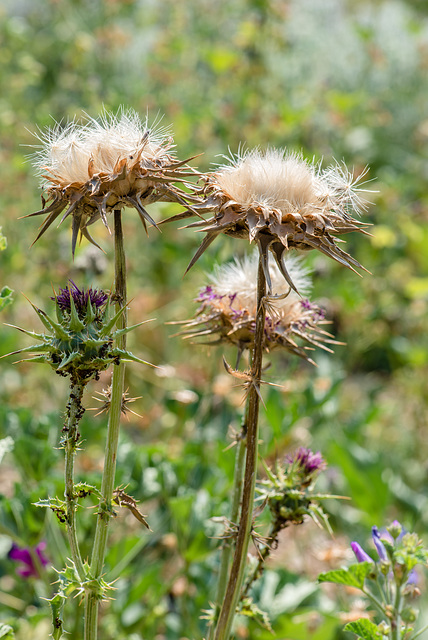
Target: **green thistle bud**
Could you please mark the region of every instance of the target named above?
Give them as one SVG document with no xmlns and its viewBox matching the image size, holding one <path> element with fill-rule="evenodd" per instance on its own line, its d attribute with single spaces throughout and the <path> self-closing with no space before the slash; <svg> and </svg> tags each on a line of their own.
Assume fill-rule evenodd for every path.
<svg viewBox="0 0 428 640">
<path fill-rule="evenodd" d="M 47 363 L 61 376 L 70 376 L 71 382 L 85 385 L 92 378 L 98 379 L 100 372 L 106 369 L 112 364 L 117 364 L 122 360 L 149 364 L 130 353 L 114 346 L 115 340 L 122 335 L 130 331 L 142 323 L 124 329 L 114 330 L 118 320 L 125 311 L 125 306 L 111 317 L 109 311 L 109 296 L 102 290 L 81 290 L 71 281 L 69 288 L 63 289 L 55 296 L 56 312 L 56 320 L 31 303 L 40 320 L 49 333 L 40 334 L 15 327 L 24 333 L 38 340 L 38 344 L 18 350 L 8 355 L 31 352 L 34 356 L 23 361 Z"/>
</svg>

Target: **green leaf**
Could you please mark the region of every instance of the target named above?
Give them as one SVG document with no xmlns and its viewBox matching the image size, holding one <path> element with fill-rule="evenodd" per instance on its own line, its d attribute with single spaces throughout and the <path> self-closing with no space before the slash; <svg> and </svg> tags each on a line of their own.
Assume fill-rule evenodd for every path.
<svg viewBox="0 0 428 640">
<path fill-rule="evenodd" d="M 7 306 L 12 303 L 13 299 L 12 294 L 13 294 L 13 290 L 7 286 L 5 286 L 1 289 L 0 294 L 0 311 L 1 311 Z"/>
<path fill-rule="evenodd" d="M 62 593 L 56 593 L 49 601 L 51 607 L 52 615 L 52 620 L 53 630 L 51 635 L 54 640 L 60 640 L 64 632 L 62 615 L 66 598 Z"/>
<path fill-rule="evenodd" d="M 2 229 L 0 226 L 0 251 L 2 251 L 6 249 L 7 247 L 7 241 L 6 237 L 2 234 L 1 229 Z M 1 635 L 0 637 L 2 637 Z"/>
<path fill-rule="evenodd" d="M 12 627 L 6 624 L 4 624 L 0 623 L 0 638 L 4 640 L 13 640 L 15 637 L 14 632 Z"/>
<path fill-rule="evenodd" d="M 335 570 L 320 574 L 318 577 L 318 582 L 329 582 L 355 587 L 362 589 L 364 585 L 365 578 L 374 570 L 374 563 L 366 562 L 362 562 L 360 563 L 351 565 L 348 569 Z"/>
<path fill-rule="evenodd" d="M 83 498 L 89 495 L 94 495 L 99 498 L 103 497 L 101 493 L 95 486 L 85 483 L 87 482 L 79 482 L 74 485 L 74 494 L 78 496 Z"/>
<path fill-rule="evenodd" d="M 345 631 L 349 631 L 354 633 L 364 640 L 383 640 L 384 636 L 382 632 L 379 631 L 378 626 L 371 621 L 364 618 L 362 618 L 356 621 L 348 623 L 344 628 Z"/>
</svg>

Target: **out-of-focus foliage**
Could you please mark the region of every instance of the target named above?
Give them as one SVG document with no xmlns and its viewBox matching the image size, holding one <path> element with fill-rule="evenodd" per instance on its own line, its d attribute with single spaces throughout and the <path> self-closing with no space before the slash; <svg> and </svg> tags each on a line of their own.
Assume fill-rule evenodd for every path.
<svg viewBox="0 0 428 640">
<path fill-rule="evenodd" d="M 301 445 L 320 451 L 329 463 L 324 489 L 349 496 L 351 500 L 328 504 L 336 539 L 333 543 L 307 525 L 288 531 L 254 595 L 269 615 L 277 638 L 324 640 L 342 637 L 340 611 L 347 608 L 358 617 L 358 602 L 313 583 L 317 574 L 345 564 L 349 538 L 365 543 L 367 528 L 396 518 L 423 536 L 428 523 L 427 471 L 428 287 L 428 16 L 424 2 L 315 0 L 162 1 L 5 0 L 0 9 L 0 173 L 1 225 L 9 247 L 0 253 L 1 281 L 15 291 L 13 303 L 3 310 L 1 321 L 40 331 L 32 310 L 19 291 L 49 311 L 49 297 L 71 277 L 77 284 L 109 287 L 113 280 L 111 239 L 100 224 L 93 235 L 107 253 L 95 252 L 84 241 L 71 262 L 68 223 L 48 231 L 32 249 L 38 218 L 17 219 L 40 208 L 38 181 L 26 159 L 38 127 L 125 105 L 172 125 L 180 157 L 203 153 L 195 162 L 204 171 L 230 148 L 235 153 L 239 144 L 301 148 L 307 157 L 344 160 L 358 172 L 369 163 L 373 202 L 367 218 L 374 223 L 371 237 L 349 236 L 346 247 L 372 274 L 362 279 L 321 257 L 309 255 L 317 298 L 325 305 L 336 338 L 348 344 L 331 355 L 315 354 L 317 369 L 276 354 L 264 378 L 283 386 L 264 388 L 261 455 L 270 462 Z M 246 243 L 225 238 L 214 243 L 184 279 L 183 274 L 201 236 L 167 225 L 146 235 L 133 214 L 126 219 L 131 324 L 154 317 L 130 338 L 130 351 L 162 368 L 127 367 L 130 396 L 142 396 L 123 425 L 117 478 L 140 502 L 154 533 L 147 534 L 128 512 L 121 513 L 113 525 L 107 567 L 110 579 L 118 578 L 114 599 L 101 610 L 102 638 L 200 638 L 204 634 L 200 613 L 214 597 L 220 528 L 210 518 L 226 514 L 235 458 L 227 428 L 239 423 L 241 392 L 222 370 L 222 349 L 205 350 L 173 338 L 174 328 L 163 323 L 191 317 L 204 270 L 247 249 Z M 1 501 L 0 576 L 0 621 L 15 628 L 16 638 L 46 638 L 50 616 L 39 597 L 51 596 L 55 572 L 49 568 L 43 580 L 23 581 L 6 556 L 12 541 L 32 547 L 45 538 L 53 567 L 62 567 L 68 550 L 53 515 L 31 505 L 39 499 L 61 494 L 63 459 L 58 447 L 67 382 L 34 365 L 13 365 L 10 359 L 0 361 L 0 437 L 9 443 L 0 468 Z M 83 450 L 78 457 L 78 480 L 98 483 L 106 417 L 87 411 L 82 426 Z M 24 336 L 4 325 L 0 331 L 1 354 L 29 345 Z M 78 511 L 84 556 L 88 555 L 93 510 Z M 82 610 L 77 600 L 65 623 L 73 638 L 80 638 Z M 239 637 L 272 638 L 270 632 L 239 619 Z M 110 383 L 107 374 L 86 393 L 85 407 L 100 405 L 90 397 Z M 156 205 L 149 211 L 157 219 L 179 211 L 173 205 Z M 427 611 L 427 596 L 418 605 Z"/>
</svg>

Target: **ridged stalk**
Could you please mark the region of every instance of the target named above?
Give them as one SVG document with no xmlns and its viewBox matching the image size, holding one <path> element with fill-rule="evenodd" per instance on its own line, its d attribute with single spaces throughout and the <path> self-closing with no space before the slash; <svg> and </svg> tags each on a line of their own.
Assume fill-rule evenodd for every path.
<svg viewBox="0 0 428 640">
<path fill-rule="evenodd" d="M 235 461 L 233 491 L 232 492 L 232 501 L 230 513 L 230 521 L 233 525 L 238 522 L 242 491 L 244 466 L 246 450 L 246 421 L 245 419 L 238 441 Z M 217 589 L 214 622 L 210 629 L 208 640 L 214 639 L 215 624 L 219 616 L 220 610 L 226 591 L 231 558 L 233 549 L 232 538 L 225 540 L 222 548 L 219 577 Z"/>
<path fill-rule="evenodd" d="M 124 387 L 125 364 L 121 362 L 113 369 L 108 427 L 104 461 L 104 466 L 101 490 L 102 497 L 100 501 L 90 568 L 91 577 L 96 580 L 100 578 L 103 572 L 107 543 L 109 522 L 113 513 L 112 500 L 114 486 L 118 444 Z M 114 210 L 115 278 L 115 288 L 116 311 L 125 306 L 127 300 L 126 287 L 126 267 L 121 214 L 121 210 Z M 97 630 L 99 595 L 96 590 L 87 590 L 85 602 L 85 640 L 97 640 Z M 118 329 L 126 328 L 127 324 L 126 309 L 118 321 Z M 122 335 L 118 340 L 118 348 L 126 349 L 126 336 Z"/>
<path fill-rule="evenodd" d="M 247 554 L 253 523 L 253 512 L 258 452 L 260 388 L 263 356 L 263 345 L 265 322 L 264 298 L 266 291 L 266 282 L 261 255 L 259 261 L 257 288 L 257 314 L 251 372 L 251 381 L 248 393 L 248 410 L 246 448 L 246 461 L 239 527 L 231 570 L 215 633 L 215 640 L 229 640 L 232 626 L 240 596 L 244 577 Z"/>
</svg>

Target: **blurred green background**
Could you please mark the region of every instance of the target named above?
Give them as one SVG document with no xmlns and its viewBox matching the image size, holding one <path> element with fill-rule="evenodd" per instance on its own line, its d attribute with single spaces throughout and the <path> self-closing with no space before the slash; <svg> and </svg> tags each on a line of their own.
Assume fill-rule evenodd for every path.
<svg viewBox="0 0 428 640">
<path fill-rule="evenodd" d="M 308 525 L 287 531 L 258 589 L 261 605 L 271 615 L 275 636 L 253 623 L 239 621 L 238 638 L 330 639 L 350 637 L 340 631 L 346 610 L 349 620 L 361 604 L 353 594 L 315 586 L 316 573 L 348 562 L 350 539 L 367 546 L 371 525 L 383 526 L 396 517 L 427 540 L 428 262 L 428 8 L 426 2 L 382 0 L 221 0 L 215 1 L 96 0 L 4 0 L 0 8 L 0 224 L 8 246 L 0 253 L 1 283 L 14 289 L 14 302 L 3 311 L 1 321 L 40 331 L 39 321 L 22 294 L 48 311 L 52 309 L 51 294 L 71 278 L 80 285 L 112 287 L 112 242 L 100 223 L 92 230 L 105 255 L 82 242 L 72 263 L 69 226 L 53 227 L 30 249 L 40 218 L 17 219 L 40 208 L 40 186 L 28 159 L 37 129 L 124 105 L 172 127 L 179 157 L 204 154 L 192 163 L 204 172 L 238 146 L 285 146 L 326 163 L 343 159 L 357 174 L 369 163 L 373 204 L 367 216 L 373 236 L 348 236 L 346 249 L 372 272 L 361 279 L 320 255 L 307 255 L 314 277 L 314 298 L 325 306 L 336 338 L 344 343 L 332 355 L 316 354 L 317 369 L 275 352 L 267 379 L 284 387 L 264 389 L 267 409 L 262 411 L 262 456 L 270 462 L 301 445 L 321 451 L 330 466 L 319 486 L 351 500 L 329 504 L 334 539 Z M 124 420 L 117 478 L 140 501 L 154 532 L 149 535 L 123 513 L 113 525 L 107 567 L 118 580 L 113 601 L 103 606 L 102 639 L 203 638 L 204 622 L 198 617 L 214 596 L 219 528 L 209 518 L 227 513 L 235 450 L 227 450 L 229 425 L 239 427 L 241 393 L 222 369 L 223 348 L 196 347 L 175 338 L 169 322 L 191 317 L 196 307 L 193 300 L 214 264 L 249 251 L 246 242 L 219 238 L 184 279 L 184 272 L 201 236 L 173 225 L 150 231 L 148 239 L 132 210 L 125 219 L 131 322 L 154 318 L 130 337 L 130 350 L 162 368 L 127 367 L 129 395 L 143 397 L 131 406 L 138 414 Z M 68 551 L 53 516 L 31 505 L 39 498 L 62 493 L 62 452 L 57 449 L 67 391 L 66 382 L 36 365 L 13 365 L 12 357 L 0 362 L 0 436 L 13 439 L 1 465 L 0 620 L 14 626 L 18 638 L 46 638 L 50 613 L 38 596 L 50 596 L 55 573 L 49 569 L 42 580 L 24 581 L 6 557 L 12 540 L 31 546 L 46 538 L 52 565 L 61 569 Z M 86 442 L 78 460 L 78 478 L 98 483 L 106 418 L 87 411 L 81 429 Z M 23 335 L 3 324 L 0 328 L 0 352 L 4 354 L 30 344 Z M 76 600 L 65 624 L 74 639 L 79 639 L 82 609 Z M 84 555 L 88 555 L 93 513 L 81 511 Z M 157 219 L 179 212 L 173 205 L 154 205 L 149 213 Z M 87 391 L 86 406 L 97 407 L 91 396 L 109 384 L 107 374 Z M 427 610 L 426 594 L 416 606 Z"/>
</svg>

